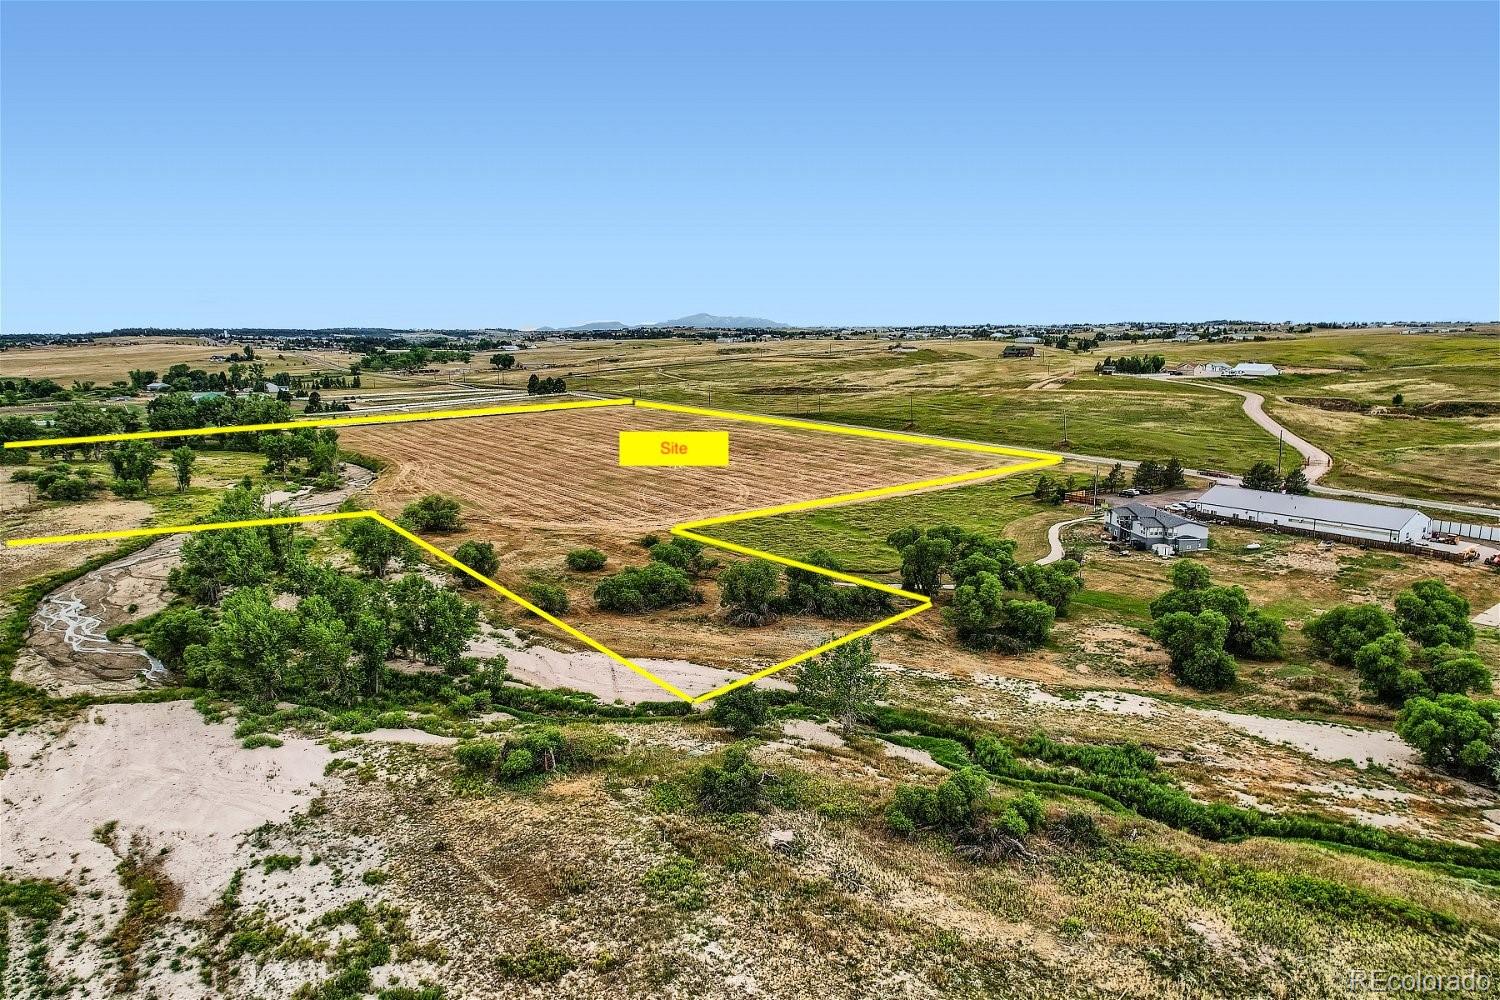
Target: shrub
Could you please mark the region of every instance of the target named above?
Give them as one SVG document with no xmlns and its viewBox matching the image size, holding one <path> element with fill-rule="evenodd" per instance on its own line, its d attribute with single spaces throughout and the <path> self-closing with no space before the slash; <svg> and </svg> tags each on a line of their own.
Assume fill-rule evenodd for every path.
<svg viewBox="0 0 1500 1000">
<path fill-rule="evenodd" d="M 1386 634 L 1397 631 L 1396 623 L 1384 609 L 1374 604 L 1340 605 L 1306 623 L 1303 628 L 1304 633 L 1315 642 L 1332 663 L 1351 667 L 1358 650 Z"/>
<path fill-rule="evenodd" d="M 464 769 L 474 773 L 486 774 L 493 770 L 501 757 L 504 748 L 501 743 L 491 740 L 475 740 L 460 743 L 453 748 L 454 758 Z"/>
<path fill-rule="evenodd" d="M 1494 740 L 1500 709 L 1500 701 L 1473 698 L 1458 694 L 1442 694 L 1433 699 L 1418 697 L 1409 700 L 1398 715 L 1397 732 L 1406 741 L 1421 751 L 1430 765 L 1494 784 L 1499 780 L 1500 754 Z"/>
<path fill-rule="evenodd" d="M 719 725 L 726 727 L 737 737 L 744 737 L 763 723 L 768 715 L 768 705 L 764 694 L 752 686 L 747 685 L 733 690 L 715 699 L 708 712 L 709 719 Z"/>
<path fill-rule="evenodd" d="M 652 561 L 676 568 L 694 577 L 702 575 L 717 564 L 716 560 L 704 555 L 704 547 L 702 543 L 690 539 L 673 537 L 670 541 L 658 543 L 650 547 L 648 551 Z"/>
<path fill-rule="evenodd" d="M 659 562 L 655 562 L 640 568 L 628 568 L 604 579 L 595 588 L 594 597 L 600 609 L 625 613 L 636 613 L 670 607 L 701 599 L 684 570 Z"/>
<path fill-rule="evenodd" d="M 1166 614 L 1155 623 L 1151 634 L 1168 649 L 1172 672 L 1182 682 L 1200 690 L 1222 690 L 1232 685 L 1236 677 L 1235 662 L 1223 648 L 1229 629 L 1229 620 L 1218 611 L 1208 610 L 1195 614 L 1182 610 Z"/>
<path fill-rule="evenodd" d="M 1472 647 L 1476 630 L 1468 620 L 1471 610 L 1469 602 L 1460 595 L 1453 592 L 1440 580 L 1430 579 L 1417 582 L 1395 598 L 1395 618 L 1399 629 L 1423 647 L 1447 645 L 1462 648 Z"/>
<path fill-rule="evenodd" d="M 772 605 L 780 585 L 781 573 L 779 566 L 764 560 L 757 559 L 731 565 L 721 573 L 718 579 L 722 605 L 731 624 L 745 626 L 757 626 L 765 624 L 773 619 Z"/>
<path fill-rule="evenodd" d="M 492 543 L 471 540 L 463 543 L 452 553 L 456 560 L 484 576 L 493 578 L 499 567 L 499 559 Z M 483 585 L 479 581 L 470 576 L 454 569 L 461 585 L 468 588 L 475 588 Z"/>
<path fill-rule="evenodd" d="M 603 568 L 606 563 L 606 556 L 602 551 L 592 548 L 582 548 L 569 551 L 565 558 L 566 564 L 569 568 L 578 571 L 596 571 Z"/>
<path fill-rule="evenodd" d="M 527 594 L 531 602 L 551 615 L 560 616 L 566 613 L 569 608 L 569 600 L 566 590 L 559 585 L 544 583 L 537 583 L 528 587 Z"/>
<path fill-rule="evenodd" d="M 524 776 L 536 769 L 536 758 L 532 751 L 519 747 L 509 751 L 501 761 L 497 773 L 502 780 L 513 780 Z"/>
<path fill-rule="evenodd" d="M 402 520 L 412 531 L 424 531 L 444 533 L 461 529 L 460 506 L 457 500 L 437 494 L 429 494 L 406 506 L 402 512 Z"/>
<path fill-rule="evenodd" d="M 698 800 L 700 808 L 711 813 L 739 813 L 755 811 L 760 802 L 761 787 L 766 775 L 751 759 L 746 748 L 736 744 L 725 751 L 723 766 L 707 763 L 700 772 Z"/>
</svg>

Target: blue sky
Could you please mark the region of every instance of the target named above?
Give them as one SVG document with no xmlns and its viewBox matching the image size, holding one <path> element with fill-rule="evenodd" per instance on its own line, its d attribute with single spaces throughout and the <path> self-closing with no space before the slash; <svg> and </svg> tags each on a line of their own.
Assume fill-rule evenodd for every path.
<svg viewBox="0 0 1500 1000">
<path fill-rule="evenodd" d="M 1296 319 L 1493 318 L 1500 314 L 1500 22 L 1496 3 L 905 5 L 10 4 L 0 5 L 0 194 L 3 198 L 0 328 L 11 334 L 152 326 L 528 326 L 612 319 L 641 323 L 703 310 L 813 324 L 1224 318 Z"/>
</svg>

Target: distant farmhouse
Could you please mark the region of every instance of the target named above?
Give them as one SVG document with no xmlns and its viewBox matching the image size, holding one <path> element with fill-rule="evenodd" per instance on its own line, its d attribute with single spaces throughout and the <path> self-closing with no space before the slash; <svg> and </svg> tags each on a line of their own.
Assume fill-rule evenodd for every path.
<svg viewBox="0 0 1500 1000">
<path fill-rule="evenodd" d="M 1426 534 L 1431 523 L 1427 515 L 1413 509 L 1318 497 L 1293 495 L 1226 485 L 1215 485 L 1195 502 L 1195 508 L 1202 513 L 1270 527 L 1280 526 L 1322 533 L 1350 536 L 1384 542 L 1416 542 Z"/>
<path fill-rule="evenodd" d="M 1029 345 L 1007 344 L 1002 351 L 1002 357 L 1036 357 L 1036 350 L 1035 346 Z"/>
<path fill-rule="evenodd" d="M 1187 362 L 1173 367 L 1166 370 L 1166 374 L 1177 376 L 1192 377 L 1217 377 L 1229 374 L 1231 366 L 1223 362 L 1209 362 L 1205 363 Z"/>
<path fill-rule="evenodd" d="M 1106 514 L 1106 529 L 1111 536 L 1136 548 L 1160 551 L 1167 549 L 1176 554 L 1204 549 L 1208 547 L 1209 530 L 1207 526 L 1186 519 L 1164 510 L 1132 501 L 1110 509 Z"/>
</svg>

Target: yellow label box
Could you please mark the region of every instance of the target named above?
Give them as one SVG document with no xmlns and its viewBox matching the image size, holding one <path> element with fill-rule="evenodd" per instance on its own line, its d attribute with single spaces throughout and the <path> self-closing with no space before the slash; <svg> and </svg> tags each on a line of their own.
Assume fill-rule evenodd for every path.
<svg viewBox="0 0 1500 1000">
<path fill-rule="evenodd" d="M 727 431 L 662 432 L 658 431 L 620 431 L 619 436 L 619 465 L 630 467 L 667 466 L 729 466 L 729 436 Z"/>
</svg>

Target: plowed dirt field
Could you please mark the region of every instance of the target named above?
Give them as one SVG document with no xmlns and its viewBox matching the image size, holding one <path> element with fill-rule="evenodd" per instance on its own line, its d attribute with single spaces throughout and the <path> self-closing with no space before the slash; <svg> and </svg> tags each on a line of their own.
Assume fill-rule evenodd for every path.
<svg viewBox="0 0 1500 1000">
<path fill-rule="evenodd" d="M 395 509 L 419 496 L 437 491 L 462 501 L 467 519 L 501 524 L 614 532 L 662 529 L 680 521 L 1006 464 L 1004 457 L 819 432 L 778 428 L 622 406 L 617 408 L 513 415 L 435 422 L 350 428 L 340 432 L 347 447 L 392 461 L 373 486 L 376 504 L 383 510 Z M 728 468 L 620 468 L 616 444 L 621 430 L 729 430 L 731 462 Z"/>
</svg>

